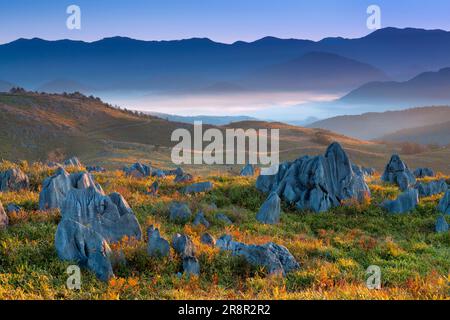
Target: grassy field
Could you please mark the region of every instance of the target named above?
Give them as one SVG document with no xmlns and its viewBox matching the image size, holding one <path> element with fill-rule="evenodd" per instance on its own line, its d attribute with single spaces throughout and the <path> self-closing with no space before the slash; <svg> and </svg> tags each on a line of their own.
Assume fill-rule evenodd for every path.
<svg viewBox="0 0 450 320">
<path fill-rule="evenodd" d="M 182 195 L 179 191 L 184 185 L 174 183 L 172 178 L 161 179 L 159 196 L 153 197 L 144 194 L 155 178 L 139 179 L 126 177 L 118 170 L 94 175 L 106 192 L 118 191 L 125 197 L 137 216 L 144 231 L 151 223 L 158 226 L 163 237 L 170 239 L 176 231 L 190 235 L 198 249 L 202 275 L 188 279 L 176 275 L 182 268 L 180 258 L 172 251 L 169 258 L 157 259 L 148 257 L 146 253 L 146 240 L 123 239 L 121 243 L 112 246 L 113 251 L 125 253 L 127 264 L 115 270 L 116 277 L 108 283 L 99 282 L 92 273 L 83 269 L 81 290 L 66 289 L 66 269 L 71 263 L 59 261 L 54 248 L 54 236 L 60 216 L 59 211 L 37 212 L 39 192 L 43 178 L 51 174 L 51 170 L 38 164 L 30 165 L 24 162 L 19 164 L 31 178 L 31 191 L 0 193 L 0 201 L 5 205 L 13 201 L 24 208 L 21 212 L 9 215 L 10 227 L 0 231 L 0 299 L 449 299 L 450 234 L 435 234 L 433 225 L 439 213 L 435 209 L 439 196 L 421 199 L 420 205 L 413 213 L 404 215 L 390 215 L 377 206 L 382 199 L 395 197 L 399 192 L 396 187 L 381 184 L 376 177 L 369 182 L 373 195 L 372 199 L 363 204 L 348 203 L 327 213 L 302 212 L 283 206 L 280 224 L 274 226 L 262 225 L 256 221 L 255 214 L 266 197 L 255 189 L 255 178 L 243 178 L 228 173 L 204 172 L 195 179 L 199 181 L 212 180 L 215 188 L 207 193 L 195 196 Z M 194 214 L 201 208 L 212 225 L 208 231 L 217 238 L 226 233 L 245 243 L 263 243 L 272 241 L 286 246 L 301 265 L 300 269 L 284 278 L 266 275 L 264 270 L 252 268 L 242 260 L 201 244 L 199 240 L 204 228 L 174 224 L 168 221 L 168 205 L 173 200 L 183 200 L 188 202 Z M 366 268 L 374 264 L 381 268 L 382 290 L 369 290 L 366 286 Z M 212 217 L 217 212 L 225 212 L 235 223 L 231 226 L 226 226 Z M 4 169 L 14 164 L 3 161 L 0 168 Z M 212 202 L 217 205 L 218 209 L 211 208 Z"/>
</svg>

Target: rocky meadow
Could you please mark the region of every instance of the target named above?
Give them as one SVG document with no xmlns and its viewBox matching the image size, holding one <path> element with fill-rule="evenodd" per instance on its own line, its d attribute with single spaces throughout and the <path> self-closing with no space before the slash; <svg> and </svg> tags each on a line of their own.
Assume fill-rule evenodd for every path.
<svg viewBox="0 0 450 320">
<path fill-rule="evenodd" d="M 448 299 L 450 274 L 449 190 L 449 177 L 428 168 L 411 169 L 396 155 L 387 159 L 384 172 L 359 167 L 352 162 L 339 144 L 333 142 L 324 154 L 304 157 L 282 164 L 275 176 L 258 176 L 258 169 L 247 165 L 239 174 L 214 172 L 194 174 L 179 168 L 157 168 L 141 162 L 121 169 L 106 169 L 99 166 L 84 166 L 76 157 L 61 164 L 54 163 L 2 162 L 0 166 L 1 191 L 0 196 L 0 299 L 443 299 Z M 81 284 L 79 289 L 69 289 L 67 268 L 72 265 L 81 265 Z M 381 269 L 380 289 L 367 286 L 369 266 L 377 266 Z"/>
</svg>

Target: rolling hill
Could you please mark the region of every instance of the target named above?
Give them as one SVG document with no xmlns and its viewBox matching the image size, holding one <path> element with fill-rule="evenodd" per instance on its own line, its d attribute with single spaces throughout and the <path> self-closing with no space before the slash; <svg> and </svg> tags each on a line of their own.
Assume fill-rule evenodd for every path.
<svg viewBox="0 0 450 320">
<path fill-rule="evenodd" d="M 389 134 L 381 136 L 380 139 L 383 140 L 401 142 L 412 142 L 424 144 L 434 144 L 444 146 L 450 144 L 450 121 L 446 122 L 412 128 L 405 129 Z"/>
<path fill-rule="evenodd" d="M 401 105 L 440 104 L 450 104 L 450 68 L 445 68 L 435 72 L 430 72 L 422 73 L 410 80 L 403 82 L 370 82 L 352 91 L 337 101 L 348 104 L 367 104 L 378 105 L 382 104 Z"/>
<path fill-rule="evenodd" d="M 450 121 L 450 107 L 446 106 L 436 106 L 432 107 L 423 107 L 397 111 L 377 112 L 371 112 L 358 115 L 350 115 L 333 117 L 328 119 L 317 121 L 307 126 L 313 128 L 320 128 L 329 130 L 349 136 L 361 139 L 375 139 L 403 129 L 409 129 L 414 130 L 413 128 L 421 126 L 430 126 Z"/>
<path fill-rule="evenodd" d="M 136 161 L 150 161 L 158 165 L 173 166 L 170 158 L 171 148 L 175 143 L 170 140 L 172 132 L 179 128 L 184 128 L 192 132 L 193 127 L 189 124 L 169 121 L 148 115 L 114 108 L 104 103 L 100 99 L 77 94 L 40 94 L 17 90 L 13 93 L 0 93 L 0 157 L 7 160 L 42 160 L 58 160 L 76 155 L 87 164 L 98 164 L 113 168 L 119 168 L 128 163 Z M 221 131 L 231 128 L 254 129 L 280 129 L 280 161 L 293 160 L 302 155 L 321 154 L 332 141 L 339 141 L 349 153 L 353 161 L 361 165 L 370 166 L 382 169 L 392 153 L 399 151 L 399 146 L 350 138 L 344 135 L 321 129 L 306 128 L 275 122 L 253 121 L 241 121 L 217 127 Z M 404 157 L 411 167 L 431 165 L 437 170 L 449 173 L 448 160 L 450 151 L 447 147 L 417 155 L 408 155 Z M 192 165 L 190 169 L 205 172 L 228 170 L 231 166 L 196 166 Z M 204 125 L 205 130 L 213 126 Z"/>
</svg>

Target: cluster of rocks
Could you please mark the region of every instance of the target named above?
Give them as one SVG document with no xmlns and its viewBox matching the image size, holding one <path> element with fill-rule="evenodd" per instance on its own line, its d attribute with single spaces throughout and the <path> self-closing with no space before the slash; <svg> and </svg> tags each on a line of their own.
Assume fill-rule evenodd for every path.
<svg viewBox="0 0 450 320">
<path fill-rule="evenodd" d="M 396 213 L 396 214 L 409 212 L 415 209 L 419 202 L 419 192 L 415 189 L 409 189 L 399 195 L 395 200 L 386 200 L 382 202 L 381 206 L 391 213 Z"/>
<path fill-rule="evenodd" d="M 239 242 L 233 241 L 231 235 L 224 235 L 217 240 L 215 245 L 221 250 L 230 251 L 232 255 L 243 257 L 248 263 L 256 267 L 264 267 L 269 274 L 276 274 L 285 275 L 300 268 L 299 264 L 286 247 L 270 242 L 263 245 L 249 245 Z"/>
<path fill-rule="evenodd" d="M 393 184 L 397 185 L 402 192 L 413 186 L 416 182 L 415 176 L 411 172 L 406 164 L 402 161 L 398 155 L 394 154 L 391 158 L 389 162 L 386 166 L 385 170 L 381 178 L 382 181 Z"/>
<path fill-rule="evenodd" d="M 179 254 L 182 259 L 183 269 L 184 273 L 188 275 L 200 275 L 200 266 L 197 258 L 196 257 L 196 250 L 194 245 L 191 239 L 186 235 L 177 233 L 173 236 L 172 241 L 172 245 L 176 253 Z"/>
<path fill-rule="evenodd" d="M 138 162 L 128 167 L 124 167 L 123 170 L 126 175 L 136 177 L 136 178 L 153 177 L 163 178 L 167 176 L 175 176 L 174 181 L 177 182 L 187 182 L 192 181 L 192 177 L 190 174 L 184 173 L 182 169 L 179 167 L 175 169 L 171 169 L 165 170 L 154 167 Z"/>
<path fill-rule="evenodd" d="M 92 166 L 87 166 L 86 169 L 87 171 L 91 173 L 91 172 L 95 172 L 102 173 L 106 172 L 106 169 L 100 166 L 96 165 Z"/>
<path fill-rule="evenodd" d="M 29 179 L 27 175 L 21 170 L 17 168 L 13 168 L 0 173 L 0 192 L 17 191 L 23 190 L 29 188 Z"/>
<path fill-rule="evenodd" d="M 339 143 L 334 142 L 327 149 L 325 155 L 321 155 L 313 157 L 305 156 L 298 159 L 293 162 L 286 162 L 279 165 L 278 173 L 271 175 L 260 175 L 257 180 L 256 185 L 257 189 L 265 193 L 270 193 L 274 192 L 282 199 L 290 204 L 294 204 L 299 209 L 308 209 L 317 212 L 322 212 L 339 205 L 345 200 L 352 199 L 361 200 L 370 195 L 370 190 L 364 180 L 364 176 L 361 170 L 355 171 L 356 167 L 351 162 Z"/>
<path fill-rule="evenodd" d="M 428 183 L 416 183 L 415 187 L 418 191 L 420 197 L 427 197 L 441 193 L 445 193 L 448 189 L 447 182 L 443 179 L 439 179 L 441 180 L 435 180 Z"/>
<path fill-rule="evenodd" d="M 416 178 L 434 177 L 435 175 L 434 171 L 430 168 L 417 168 L 413 173 Z"/>
</svg>

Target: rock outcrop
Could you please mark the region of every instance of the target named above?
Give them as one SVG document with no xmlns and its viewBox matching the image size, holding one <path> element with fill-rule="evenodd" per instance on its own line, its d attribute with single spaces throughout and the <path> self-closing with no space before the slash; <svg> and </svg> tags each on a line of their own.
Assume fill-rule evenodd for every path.
<svg viewBox="0 0 450 320">
<path fill-rule="evenodd" d="M 438 233 L 445 233 L 449 231 L 449 226 L 444 216 L 442 215 L 438 217 L 435 224 L 435 231 Z"/>
<path fill-rule="evenodd" d="M 384 208 L 389 212 L 397 214 L 406 213 L 414 210 L 419 202 L 418 195 L 418 191 L 415 189 L 408 189 L 408 190 L 399 195 L 396 200 L 386 200 L 380 205 Z"/>
<path fill-rule="evenodd" d="M 150 256 L 155 257 L 165 257 L 169 255 L 170 253 L 170 245 L 168 241 L 160 236 L 160 234 L 159 229 L 155 228 L 153 225 L 147 228 L 148 242 L 147 251 Z"/>
<path fill-rule="evenodd" d="M 441 199 L 438 206 L 438 210 L 441 212 L 445 214 L 450 214 L 450 190 L 447 190 L 447 191 Z"/>
<path fill-rule="evenodd" d="M 91 174 L 84 172 L 70 174 L 60 167 L 54 175 L 45 179 L 43 183 L 42 190 L 39 197 L 39 209 L 42 210 L 54 209 L 58 208 L 61 209 L 67 195 L 71 190 L 78 189 L 83 189 L 91 187 L 95 189 L 100 193 L 103 194 L 102 187 L 95 182 Z"/>
<path fill-rule="evenodd" d="M 254 176 L 255 172 L 254 168 L 252 164 L 248 164 L 243 167 L 243 168 L 240 172 L 240 176 Z"/>
<path fill-rule="evenodd" d="M 96 166 L 98 165 L 94 166 L 88 166 L 87 165 L 86 170 L 91 173 L 92 172 L 96 172 L 101 173 L 106 172 L 106 169 L 100 166 Z"/>
<path fill-rule="evenodd" d="M 188 221 L 191 217 L 192 213 L 189 207 L 186 203 L 174 201 L 170 204 L 169 211 L 169 218 L 170 220 L 175 222 L 184 223 Z"/>
<path fill-rule="evenodd" d="M 266 268 L 269 274 L 279 274 L 284 275 L 299 268 L 300 267 L 298 263 L 286 247 L 270 242 L 263 245 L 247 245 L 243 243 L 234 241 L 230 235 L 224 235 L 216 241 L 216 246 L 222 250 L 231 251 L 232 255 L 243 257 L 248 263 L 254 266 Z"/>
<path fill-rule="evenodd" d="M 215 238 L 212 235 L 208 233 L 203 233 L 200 239 L 201 243 L 208 245 L 212 247 L 214 247 L 216 242 Z"/>
<path fill-rule="evenodd" d="M 434 177 L 435 175 L 434 171 L 430 168 L 417 168 L 413 173 L 416 178 Z"/>
<path fill-rule="evenodd" d="M 111 251 L 108 244 L 119 241 L 126 237 L 140 240 L 142 236 L 140 226 L 134 214 L 123 197 L 116 192 L 106 196 L 95 187 L 91 186 L 84 189 L 78 189 L 72 188 L 65 197 L 61 210 L 62 219 L 58 226 L 55 238 L 55 246 L 59 257 L 64 260 L 74 261 L 89 268 L 102 280 L 106 281 L 112 276 Z"/>
<path fill-rule="evenodd" d="M 107 281 L 114 276 L 111 261 L 111 250 L 106 240 L 98 233 L 93 229 L 71 219 L 64 219 L 59 223 L 55 237 L 55 245 L 57 253 L 60 259 L 75 262 L 81 266 L 90 269 L 101 281 Z"/>
<path fill-rule="evenodd" d="M 23 190 L 29 188 L 29 179 L 27 175 L 21 170 L 17 168 L 14 168 L 0 173 L 0 192 L 17 191 Z"/>
<path fill-rule="evenodd" d="M 209 191 L 213 189 L 213 185 L 212 183 L 208 181 L 209 182 L 200 182 L 192 184 L 187 186 L 183 189 L 183 193 L 187 194 L 196 193 L 200 193 Z"/>
<path fill-rule="evenodd" d="M 432 181 L 428 183 L 416 183 L 415 187 L 418 191 L 420 197 L 427 197 L 441 193 L 447 192 L 448 188 L 448 187 L 445 180 L 441 179 L 439 180 Z"/>
<path fill-rule="evenodd" d="M 279 197 L 288 203 L 295 204 L 298 209 L 308 209 L 317 212 L 321 212 L 326 211 L 331 208 L 340 205 L 342 201 L 349 199 L 356 199 L 361 200 L 370 194 L 370 190 L 364 180 L 363 174 L 354 172 L 352 164 L 347 155 L 338 142 L 334 142 L 328 148 L 324 156 L 320 155 L 315 157 L 304 156 L 292 162 L 287 162 L 280 164 L 278 172 L 274 175 L 260 175 L 257 180 L 256 188 L 265 193 L 276 192 Z"/>
<path fill-rule="evenodd" d="M 260 222 L 266 224 L 275 224 L 279 222 L 280 218 L 281 204 L 281 200 L 276 192 L 272 192 L 267 199 L 263 204 L 256 215 L 256 219 Z"/>
<path fill-rule="evenodd" d="M 402 161 L 398 155 L 392 155 L 392 156 L 389 162 L 386 166 L 385 170 L 381 178 L 382 181 L 394 184 L 399 186 L 400 190 L 404 191 L 413 186 L 416 181 L 414 175 L 410 171 L 407 165 Z"/>
<path fill-rule="evenodd" d="M 22 209 L 21 207 L 16 204 L 12 203 L 9 203 L 6 207 L 7 214 L 8 213 L 20 212 Z"/>
<path fill-rule="evenodd" d="M 192 241 L 188 236 L 177 233 L 172 239 L 172 245 L 176 252 L 181 256 L 183 263 L 183 270 L 185 274 L 190 275 L 200 275 L 200 267 L 198 259 L 195 257 L 196 253 L 195 247 Z"/>
<path fill-rule="evenodd" d="M 66 167 L 71 166 L 80 168 L 83 167 L 83 166 L 80 160 L 76 157 L 72 157 L 64 161 L 63 165 Z"/>
<path fill-rule="evenodd" d="M 194 217 L 193 225 L 196 226 L 202 225 L 206 227 L 207 228 L 209 228 L 210 224 L 208 220 L 206 218 L 203 212 L 199 211 L 201 212 L 198 212 L 195 218 Z"/>
<path fill-rule="evenodd" d="M 124 171 L 126 175 L 135 177 L 136 178 L 142 178 L 151 176 L 152 172 L 152 168 L 151 167 L 141 163 L 138 162 L 133 164 L 129 167 L 124 167 L 123 170 Z"/>
<path fill-rule="evenodd" d="M 0 229 L 5 228 L 9 223 L 9 219 L 5 211 L 1 202 L 0 203 Z"/>
<path fill-rule="evenodd" d="M 361 167 L 362 173 L 366 176 L 373 176 L 376 172 L 377 171 L 373 168 Z"/>
</svg>

